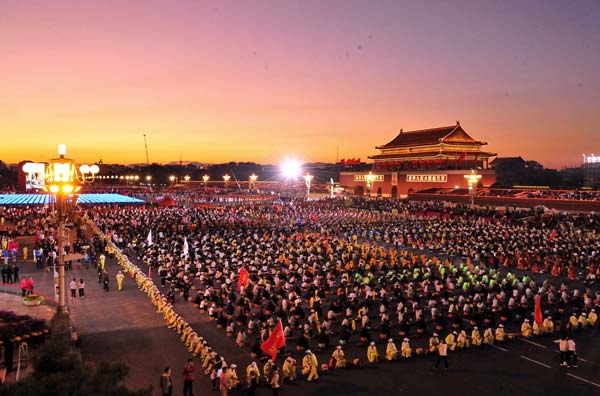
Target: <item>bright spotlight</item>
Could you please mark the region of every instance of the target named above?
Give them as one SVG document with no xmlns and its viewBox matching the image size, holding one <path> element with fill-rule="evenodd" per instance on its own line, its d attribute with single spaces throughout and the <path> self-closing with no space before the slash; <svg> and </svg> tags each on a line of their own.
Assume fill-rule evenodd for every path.
<svg viewBox="0 0 600 396">
<path fill-rule="evenodd" d="M 281 171 L 285 178 L 290 179 L 297 179 L 301 172 L 301 163 L 296 159 L 292 159 L 288 158 L 284 160 L 281 166 Z"/>
</svg>

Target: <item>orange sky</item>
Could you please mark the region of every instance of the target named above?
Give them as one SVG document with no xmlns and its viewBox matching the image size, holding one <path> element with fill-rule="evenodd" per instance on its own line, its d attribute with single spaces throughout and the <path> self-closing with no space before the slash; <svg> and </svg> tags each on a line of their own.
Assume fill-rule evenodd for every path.
<svg viewBox="0 0 600 396">
<path fill-rule="evenodd" d="M 594 127 L 600 103 L 600 2 L 582 1 L 567 5 L 559 1 L 532 1 L 513 9 L 500 2 L 463 1 L 422 3 L 394 1 L 268 2 L 147 1 L 141 2 L 101 1 L 79 2 L 6 0 L 0 15 L 0 133 L 2 140 L 0 160 L 11 163 L 24 159 L 45 160 L 55 156 L 57 143 L 67 143 L 70 156 L 81 162 L 130 163 L 145 162 L 143 133 L 147 133 L 150 162 L 187 161 L 213 162 L 242 161 L 277 163 L 285 156 L 296 156 L 306 161 L 335 161 L 338 146 L 340 159 L 376 155 L 375 147 L 392 139 L 399 131 L 449 125 L 458 120 L 473 137 L 489 142 L 488 149 L 502 156 L 521 155 L 552 167 L 581 163 L 581 153 L 600 152 L 600 141 Z"/>
</svg>

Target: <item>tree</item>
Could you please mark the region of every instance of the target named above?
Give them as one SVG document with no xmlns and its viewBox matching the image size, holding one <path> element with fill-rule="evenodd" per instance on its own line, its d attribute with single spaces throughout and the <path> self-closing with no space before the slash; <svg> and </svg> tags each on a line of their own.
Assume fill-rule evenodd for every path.
<svg viewBox="0 0 600 396">
<path fill-rule="evenodd" d="M 130 390 L 122 384 L 128 373 L 128 366 L 118 363 L 105 363 L 95 364 L 82 362 L 72 349 L 69 343 L 61 339 L 53 339 L 46 342 L 40 351 L 34 363 L 34 373 L 27 377 L 23 381 L 0 388 L 0 396 L 26 396 L 30 395 L 43 396 L 53 396 L 57 395 L 66 396 L 90 395 L 101 396 L 151 396 L 153 387 L 139 390 Z"/>
</svg>

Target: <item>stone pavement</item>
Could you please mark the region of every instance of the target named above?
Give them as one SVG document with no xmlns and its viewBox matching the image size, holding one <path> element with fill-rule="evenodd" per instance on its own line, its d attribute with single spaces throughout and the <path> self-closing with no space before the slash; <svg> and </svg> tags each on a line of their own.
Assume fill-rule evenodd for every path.
<svg viewBox="0 0 600 396">
<path fill-rule="evenodd" d="M 183 380 L 181 374 L 183 365 L 190 354 L 179 340 L 179 336 L 172 330 L 167 328 L 162 316 L 158 314 L 145 293 L 140 292 L 131 278 L 125 278 L 123 290 L 119 293 L 116 289 L 116 274 L 119 267 L 113 260 L 107 260 L 107 266 L 110 276 L 110 291 L 106 292 L 98 281 L 95 269 L 76 269 L 66 272 L 67 284 L 74 277 L 78 280 L 82 277 L 86 283 L 84 299 L 71 299 L 67 289 L 67 302 L 79 341 L 84 359 L 93 361 L 120 362 L 128 364 L 130 371 L 125 383 L 133 389 L 154 385 L 154 394 L 159 395 L 159 379 L 164 367 L 171 366 L 174 386 L 174 396 L 182 393 Z M 53 297 L 52 272 L 34 271 L 33 263 L 20 264 L 23 276 L 33 276 L 37 293 Z M 206 394 L 206 389 L 210 388 L 210 382 L 198 367 L 195 386 L 197 390 L 196 394 Z"/>
</svg>

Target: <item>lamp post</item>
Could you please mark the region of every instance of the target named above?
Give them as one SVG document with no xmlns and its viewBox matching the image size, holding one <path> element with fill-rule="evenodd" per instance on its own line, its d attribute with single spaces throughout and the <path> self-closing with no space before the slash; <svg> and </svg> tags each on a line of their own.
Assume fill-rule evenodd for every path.
<svg viewBox="0 0 600 396">
<path fill-rule="evenodd" d="M 310 191 L 311 183 L 314 177 L 314 176 L 308 173 L 307 172 L 304 176 L 305 183 L 307 190 L 307 200 L 311 199 L 310 198 Z"/>
<path fill-rule="evenodd" d="M 368 195 L 370 198 L 371 194 L 372 186 L 374 182 L 376 179 L 376 175 L 373 175 L 371 171 L 365 177 L 366 183 L 367 181 L 367 187 Z"/>
<path fill-rule="evenodd" d="M 152 176 L 151 175 L 147 175 L 145 178 L 148 185 L 150 185 L 152 178 Z"/>
<path fill-rule="evenodd" d="M 191 176 L 187 175 L 183 177 L 185 178 L 184 179 L 186 183 L 190 181 L 190 177 Z"/>
<path fill-rule="evenodd" d="M 59 143 L 58 150 L 59 158 L 51 159 L 46 169 L 47 188 L 53 195 L 57 210 L 58 224 L 58 265 L 59 269 L 58 278 L 58 302 L 57 313 L 66 312 L 66 295 L 64 263 L 64 225 L 65 221 L 68 217 L 67 204 L 70 196 L 73 204 L 77 201 L 73 197 L 81 188 L 80 184 L 92 182 L 99 171 L 98 165 L 91 165 L 83 164 L 77 171 L 74 161 L 65 157 L 66 153 L 66 145 Z"/>
<path fill-rule="evenodd" d="M 173 185 L 175 181 L 176 177 L 174 175 L 170 175 L 169 178 L 169 179 L 171 183 L 171 185 Z"/>
<path fill-rule="evenodd" d="M 257 175 L 253 173 L 249 177 L 249 190 L 250 192 L 254 189 L 256 181 L 257 181 L 258 177 Z"/>
<path fill-rule="evenodd" d="M 210 178 L 209 176 L 205 174 L 202 178 L 204 183 L 205 191 L 206 193 L 207 189 L 207 185 L 208 181 Z"/>
<path fill-rule="evenodd" d="M 482 175 L 476 173 L 476 170 L 473 169 L 469 174 L 464 175 L 464 176 L 467 181 L 469 190 L 470 202 L 471 206 L 474 206 L 474 198 L 476 194 L 477 186 L 477 185 L 479 181 L 482 177 Z"/>
<path fill-rule="evenodd" d="M 225 190 L 225 194 L 227 194 L 227 184 L 230 179 L 230 176 L 227 174 L 226 173 L 223 177 Z"/>
</svg>

